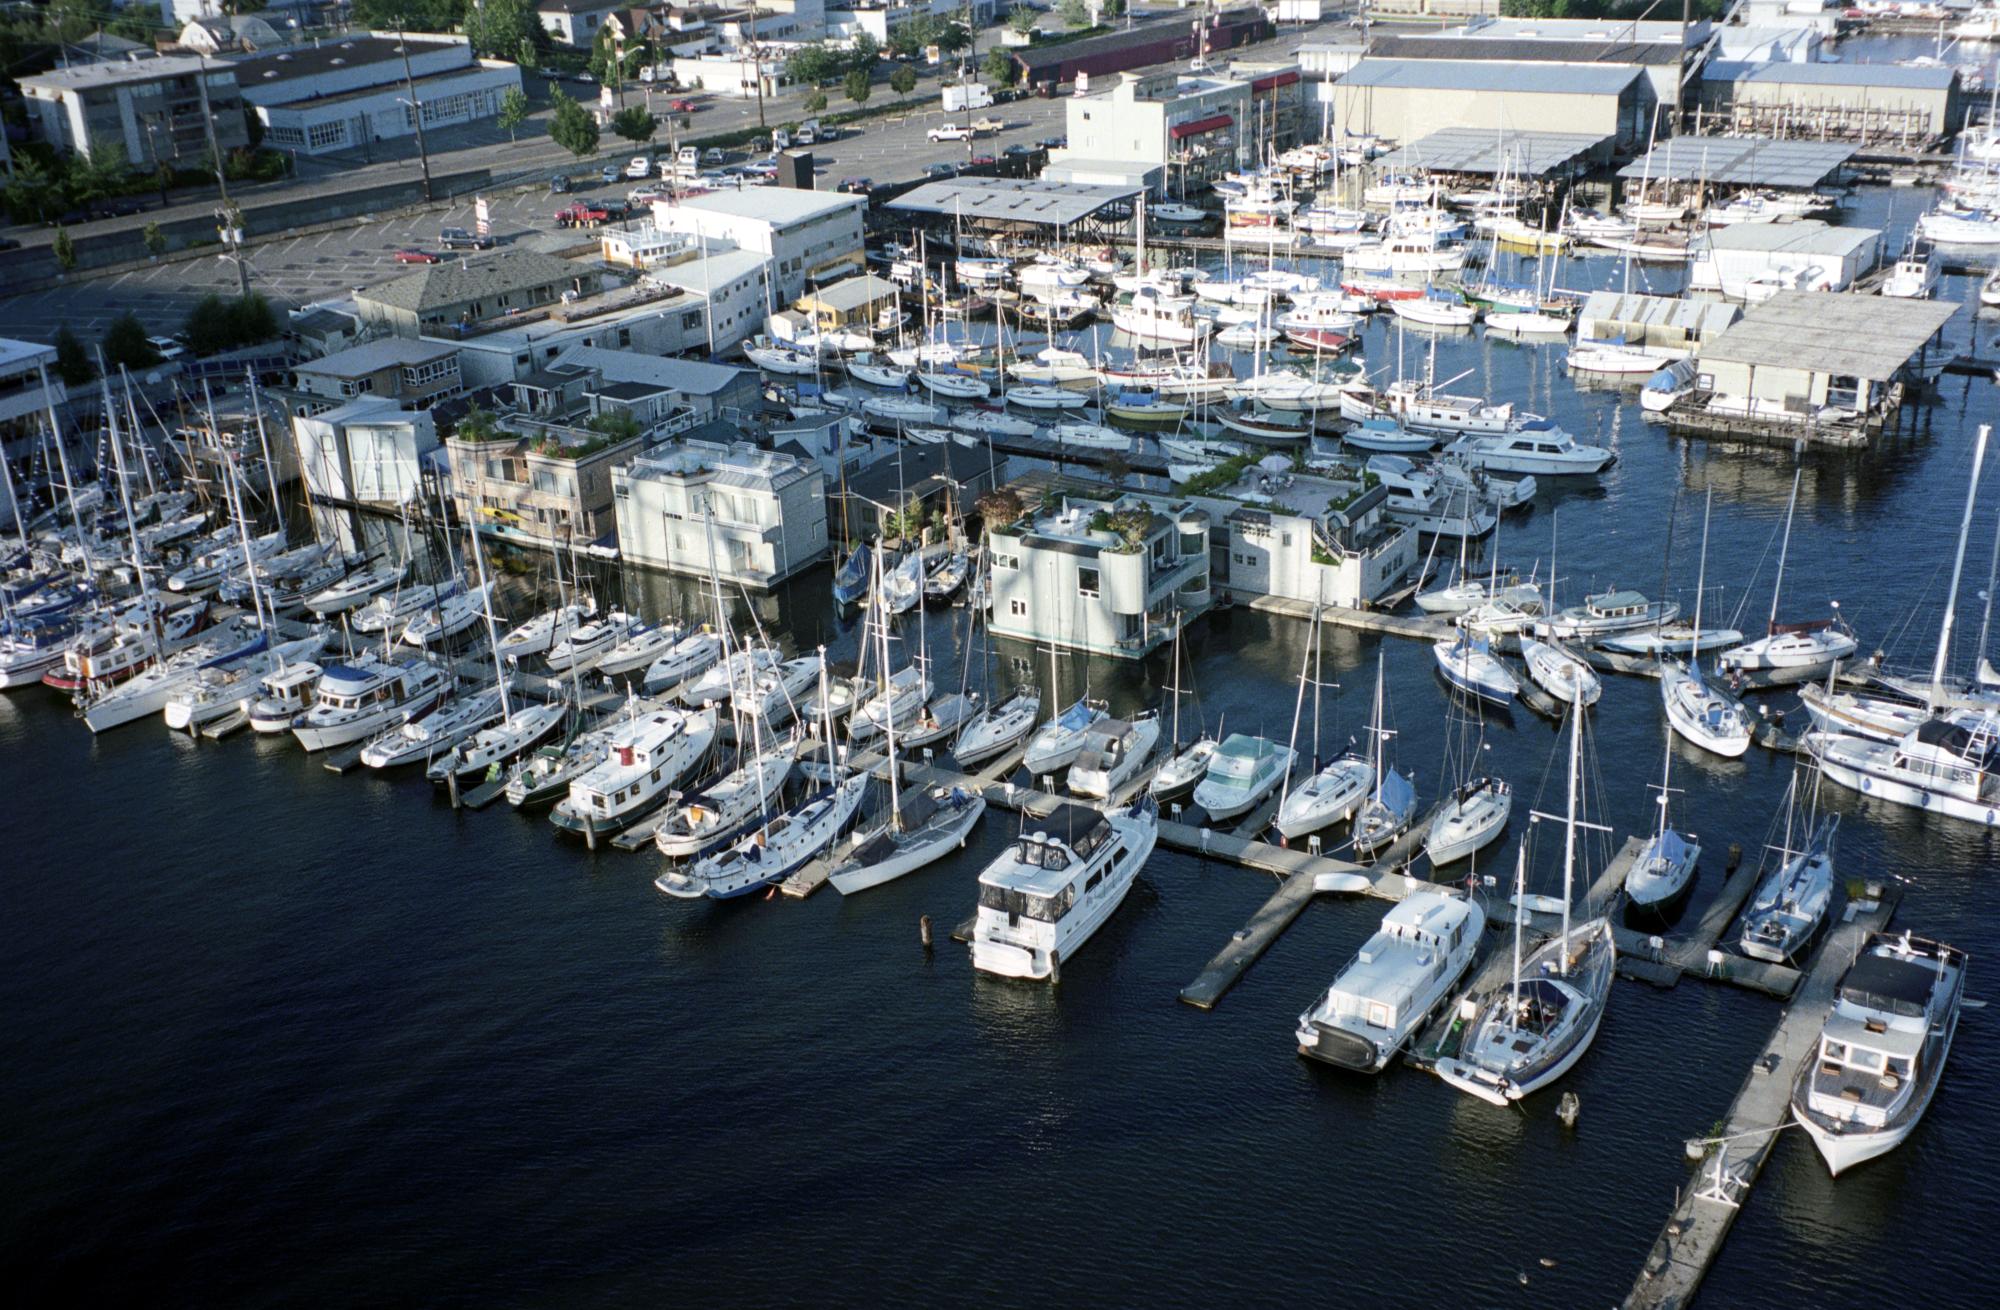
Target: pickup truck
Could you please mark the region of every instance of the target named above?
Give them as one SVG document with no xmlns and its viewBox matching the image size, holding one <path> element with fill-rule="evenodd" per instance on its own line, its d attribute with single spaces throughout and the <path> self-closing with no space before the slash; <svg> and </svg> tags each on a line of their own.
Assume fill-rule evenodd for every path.
<svg viewBox="0 0 2000 1310">
<path fill-rule="evenodd" d="M 971 123 L 971 132 L 976 135 L 995 133 L 1004 129 L 1006 125 L 1003 121 L 983 116 Z"/>
<path fill-rule="evenodd" d="M 590 201 L 577 201 L 556 211 L 554 218 L 559 227 L 565 228 L 597 226 L 613 220 L 614 215 L 609 207 L 602 202 Z"/>
<path fill-rule="evenodd" d="M 958 123 L 948 122 L 929 130 L 927 134 L 929 141 L 933 143 L 953 141 L 965 141 L 973 138 L 974 132 L 972 128 Z"/>
</svg>

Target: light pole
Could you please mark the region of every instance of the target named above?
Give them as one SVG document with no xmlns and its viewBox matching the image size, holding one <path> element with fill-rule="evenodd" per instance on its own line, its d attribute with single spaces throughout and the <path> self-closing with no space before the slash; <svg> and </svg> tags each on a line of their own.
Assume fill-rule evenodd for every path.
<svg viewBox="0 0 2000 1310">
<path fill-rule="evenodd" d="M 214 167 L 222 207 L 217 212 L 224 244 L 232 249 L 238 277 L 240 298 L 248 299 L 249 291 L 247 273 L 241 252 L 243 233 L 239 210 L 231 201 L 227 190 L 225 165 L 215 130 L 213 114 L 209 99 L 205 55 L 197 51 L 198 68 L 197 86 L 208 147 Z"/>
<path fill-rule="evenodd" d="M 398 45 L 402 60 L 409 99 L 402 102 L 409 106 L 420 156 L 423 185 L 423 196 L 427 203 L 434 199 L 422 122 L 422 106 L 417 97 L 409 55 L 403 29 L 399 20 L 397 31 Z"/>
</svg>

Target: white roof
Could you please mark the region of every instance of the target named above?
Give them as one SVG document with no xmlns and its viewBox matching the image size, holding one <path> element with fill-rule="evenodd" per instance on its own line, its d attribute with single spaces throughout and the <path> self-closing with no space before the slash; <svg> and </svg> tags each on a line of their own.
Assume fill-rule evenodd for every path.
<svg viewBox="0 0 2000 1310">
<path fill-rule="evenodd" d="M 864 197 L 839 193 L 827 193 L 772 186 L 763 186 L 732 191 L 721 191 L 680 200 L 679 208 L 759 220 L 778 226 L 793 224 L 845 209 L 859 211 L 866 202 Z"/>
<path fill-rule="evenodd" d="M 1858 249 L 1873 246 L 1881 234 L 1879 230 L 1859 227 L 1837 227 L 1815 220 L 1796 220 L 1767 223 L 1736 223 L 1711 231 L 1708 236 L 1714 250 L 1809 253 L 1843 257 Z"/>
<path fill-rule="evenodd" d="M 594 370 L 609 382 L 632 382 L 661 386 L 689 395 L 713 396 L 739 381 L 747 371 L 741 368 L 676 357 L 654 356 L 631 351 L 578 345 L 565 349 L 550 362 L 549 368 L 558 369 L 568 366 Z"/>
<path fill-rule="evenodd" d="M 192 76 L 206 69 L 210 77 L 234 77 L 234 68 L 227 62 L 201 59 L 191 56 L 160 56 L 133 60 L 115 60 L 55 69 L 18 80 L 21 88 L 44 88 L 61 91 L 70 91 L 148 81 L 178 76 Z"/>
</svg>

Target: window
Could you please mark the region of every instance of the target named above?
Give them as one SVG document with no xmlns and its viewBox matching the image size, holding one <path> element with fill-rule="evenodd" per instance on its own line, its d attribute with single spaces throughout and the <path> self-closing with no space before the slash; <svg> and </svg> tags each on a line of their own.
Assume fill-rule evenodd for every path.
<svg viewBox="0 0 2000 1310">
<path fill-rule="evenodd" d="M 308 127 L 306 133 L 306 142 L 309 149 L 316 150 L 344 144 L 347 140 L 347 128 L 345 119 L 330 122 L 313 124 Z"/>
<path fill-rule="evenodd" d="M 1017 571 L 1019 567 L 1019 557 L 1011 553 L 1001 553 L 996 551 L 993 558 L 993 566 L 996 570 Z"/>
<path fill-rule="evenodd" d="M 1378 1002 L 1369 1002 L 1367 1016 L 1367 1022 L 1370 1026 L 1385 1029 L 1391 1028 L 1389 1008 L 1385 1004 Z"/>
<path fill-rule="evenodd" d="M 1025 617 L 1028 612 L 1027 601 L 1020 599 L 1015 599 L 1010 602 L 1010 614 L 1015 617 Z"/>
<path fill-rule="evenodd" d="M 1078 588 L 1080 597 L 1095 598 L 1101 595 L 1101 585 L 1100 572 L 1097 568 L 1078 567 Z"/>
</svg>

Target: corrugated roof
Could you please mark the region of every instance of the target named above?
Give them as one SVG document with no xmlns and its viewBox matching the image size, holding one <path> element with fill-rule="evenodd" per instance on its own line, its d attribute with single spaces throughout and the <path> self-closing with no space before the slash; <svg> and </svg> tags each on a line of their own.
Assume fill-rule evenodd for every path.
<svg viewBox="0 0 2000 1310">
<path fill-rule="evenodd" d="M 1455 127 L 1440 130 L 1403 147 L 1378 162 L 1378 167 L 1392 171 L 1417 170 L 1492 175 L 1504 170 L 1516 176 L 1538 177 L 1557 171 L 1579 157 L 1601 149 L 1613 140 L 1607 135 L 1581 133 L 1501 132 L 1480 128 Z"/>
<path fill-rule="evenodd" d="M 1916 90 L 1941 90 L 1949 87 L 1958 76 L 1954 68 L 1874 63 L 1852 63 L 1711 61 L 1704 74 L 1705 82 L 1764 83 L 1787 85 L 1868 86 Z"/>
<path fill-rule="evenodd" d="M 1671 328 L 1691 336 L 1720 331 L 1730 325 L 1739 315 L 1736 306 L 1721 301 L 1697 300 L 1600 290 L 1589 294 L 1580 315 L 1580 323 L 1640 324 L 1649 327 Z"/>
<path fill-rule="evenodd" d="M 1672 65 L 1682 53 L 1678 40 L 1634 41 L 1627 39 L 1578 40 L 1407 34 L 1378 36 L 1369 49 L 1374 57 L 1518 62 L 1523 63 L 1596 63 L 1650 65 Z"/>
<path fill-rule="evenodd" d="M 1742 319 L 1700 351 L 1701 360 L 1798 369 L 1877 382 L 1890 381 L 1959 309 L 1955 303 L 1831 292 L 1786 291 L 1747 309 Z"/>
<path fill-rule="evenodd" d="M 889 209 L 907 212 L 1063 227 L 1081 221 L 1114 204 L 1129 201 L 1138 195 L 1141 188 L 980 177 L 966 177 L 923 185 L 887 203 Z"/>
<path fill-rule="evenodd" d="M 899 290 L 894 283 L 873 274 L 866 274 L 848 278 L 807 294 L 798 302 L 802 306 L 811 304 L 821 309 L 837 313 L 850 312 L 881 301 L 894 298 Z"/>
<path fill-rule="evenodd" d="M 439 263 L 363 290 L 356 298 L 417 313 L 475 301 L 503 293 L 564 283 L 581 276 L 596 277 L 589 269 L 569 261 L 528 251 L 507 251 L 481 259 Z"/>
<path fill-rule="evenodd" d="M 1821 184 L 1857 152 L 1853 144 L 1753 137 L 1679 136 L 1659 143 L 1647 156 L 1622 168 L 1621 178 L 1708 182 L 1713 184 L 1808 189 Z"/>
<path fill-rule="evenodd" d="M 751 371 L 742 368 L 680 357 L 647 355 L 633 351 L 587 346 L 573 346 L 561 352 L 550 364 L 555 368 L 575 368 L 595 370 L 607 382 L 636 382 L 666 387 L 686 395 L 708 396 L 722 392 L 745 378 Z"/>
<path fill-rule="evenodd" d="M 1810 253 L 1844 257 L 1856 249 L 1873 246 L 1882 234 L 1877 229 L 1837 227 L 1815 220 L 1801 219 L 1766 223 L 1737 223 L 1709 231 L 1706 238 L 1714 250 Z"/>
<path fill-rule="evenodd" d="M 297 365 L 294 372 L 340 378 L 358 378 L 390 367 L 419 365 L 457 354 L 460 348 L 454 344 L 397 337 L 391 337 L 368 342 Z"/>
<path fill-rule="evenodd" d="M 1364 59 L 1339 82 L 1339 86 L 1376 87 L 1391 89 L 1487 91 L 1526 94 L 1571 94 L 1618 95 L 1644 74 L 1632 65 L 1581 66 L 1577 65 L 1523 65 L 1464 60 L 1391 59 L 1370 57 Z"/>
<path fill-rule="evenodd" d="M 831 193 L 772 186 L 761 186 L 714 192 L 680 200 L 678 208 L 763 220 L 779 224 L 798 222 L 843 209 L 860 210 L 867 202 L 865 197 L 842 193 Z"/>
</svg>

